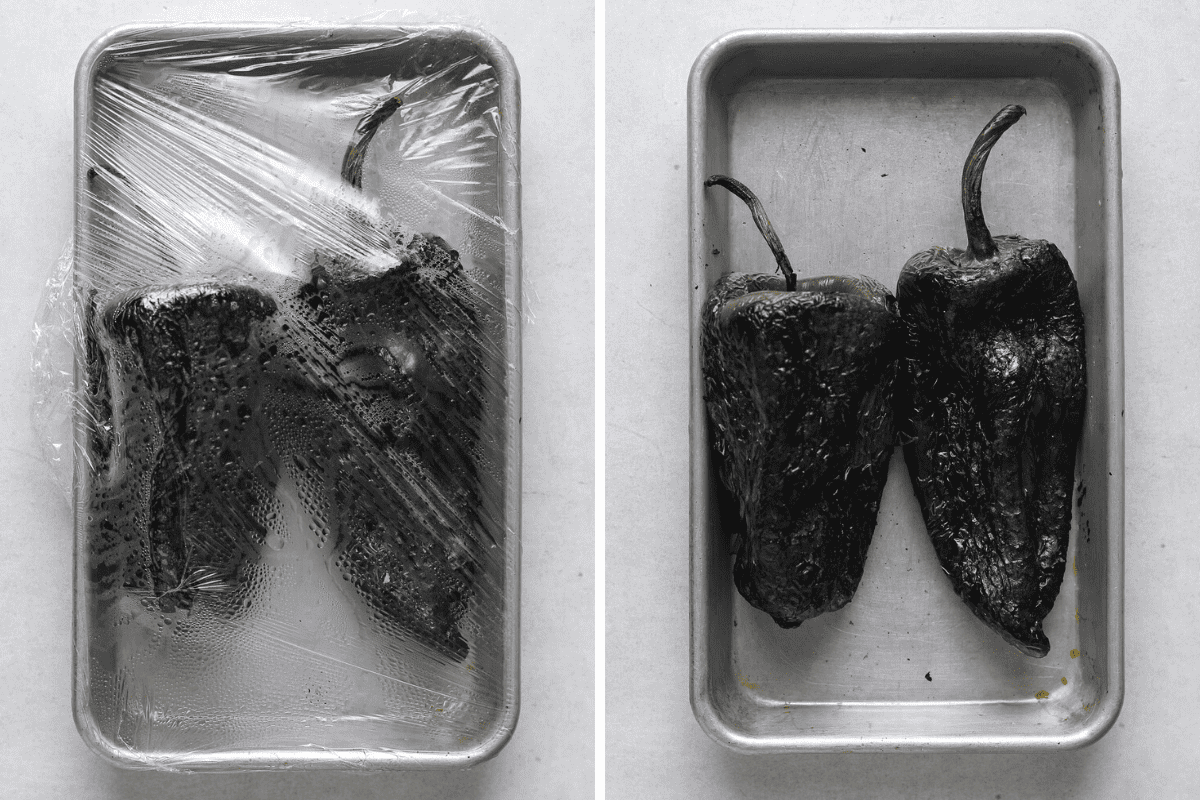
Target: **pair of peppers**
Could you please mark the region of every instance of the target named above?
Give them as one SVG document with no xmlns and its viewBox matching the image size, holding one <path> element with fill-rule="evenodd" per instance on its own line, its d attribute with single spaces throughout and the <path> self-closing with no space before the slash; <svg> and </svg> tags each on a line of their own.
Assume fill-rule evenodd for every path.
<svg viewBox="0 0 1200 800">
<path fill-rule="evenodd" d="M 962 188 L 968 250 L 933 248 L 908 259 L 894 295 L 870 278 L 824 277 L 798 281 L 760 203 L 747 187 L 722 175 L 708 179 L 744 200 L 776 257 L 782 275 L 735 273 L 718 280 L 704 306 L 702 325 L 705 392 L 725 523 L 735 532 L 734 583 L 745 598 L 785 628 L 848 604 L 861 578 L 894 443 L 902 442 L 911 480 L 939 561 L 960 596 L 980 619 L 1028 656 L 1042 657 L 1050 650 L 1042 625 L 1061 586 L 1070 526 L 1075 457 L 1086 392 L 1082 310 L 1070 266 L 1053 243 L 990 234 L 982 216 L 980 196 L 985 159 L 1002 134 L 1026 112 L 1019 106 L 1007 106 L 980 132 L 963 169 Z"/>
<path fill-rule="evenodd" d="M 389 234 L 388 267 L 381 269 L 319 251 L 313 255 L 309 281 L 282 279 L 269 286 L 216 283 L 135 289 L 102 302 L 89 298 L 86 317 L 89 490 L 90 573 L 99 603 L 109 602 L 120 593 L 139 597 L 147 608 L 163 614 L 185 613 L 203 597 L 234 615 L 253 605 L 272 579 L 260 557 L 273 548 L 315 546 L 328 554 L 332 572 L 363 601 L 373 626 L 418 641 L 453 660 L 464 660 L 470 647 L 459 626 L 476 591 L 475 574 L 489 544 L 482 522 L 481 471 L 477 464 L 485 381 L 484 336 L 476 297 L 457 253 L 437 236 Z M 367 147 L 378 129 L 400 106 L 399 98 L 387 98 L 361 121 L 343 160 L 342 179 L 359 190 Z"/>
</svg>

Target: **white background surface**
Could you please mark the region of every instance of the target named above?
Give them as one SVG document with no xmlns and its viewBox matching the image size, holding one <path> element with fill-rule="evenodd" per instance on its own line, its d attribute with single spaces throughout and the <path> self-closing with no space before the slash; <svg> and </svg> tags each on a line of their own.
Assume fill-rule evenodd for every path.
<svg viewBox="0 0 1200 800">
<path fill-rule="evenodd" d="M 1196 393 L 1200 379 L 1200 295 L 1195 248 L 1200 178 L 1196 111 L 1200 86 L 1200 4 L 1194 3 L 885 1 L 839 3 L 609 0 L 606 7 L 607 65 L 606 264 L 606 675 L 608 796 L 616 800 L 689 798 L 1060 798 L 1194 797 L 1200 795 L 1194 744 L 1200 736 L 1200 654 L 1196 477 L 1200 464 Z M 1079 751 L 1036 755 L 908 755 L 739 756 L 708 740 L 693 718 L 688 699 L 688 256 L 686 94 L 689 69 L 703 47 L 727 31 L 751 27 L 958 27 L 1075 29 L 1100 41 L 1116 62 L 1122 83 L 1126 393 L 1126 695 L 1117 725 L 1097 744 Z"/>
<path fill-rule="evenodd" d="M 594 753 L 593 683 L 593 308 L 594 180 L 593 8 L 585 3 L 475 2 L 428 3 L 414 21 L 447 21 L 483 26 L 508 46 L 521 74 L 525 324 L 523 342 L 524 416 L 521 714 L 513 740 L 495 759 L 472 769 L 448 773 L 179 775 L 127 772 L 110 766 L 91 753 L 76 733 L 71 715 L 71 520 L 66 498 L 56 491 L 30 430 L 32 324 L 43 285 L 68 239 L 72 222 L 73 83 L 75 66 L 88 45 L 111 26 L 138 21 L 350 20 L 388 8 L 373 2 L 152 3 L 139 0 L 37 4 L 0 0 L 0 215 L 0 496 L 0 796 L 7 798 L 490 798 L 576 798 L 592 796 Z"/>
</svg>

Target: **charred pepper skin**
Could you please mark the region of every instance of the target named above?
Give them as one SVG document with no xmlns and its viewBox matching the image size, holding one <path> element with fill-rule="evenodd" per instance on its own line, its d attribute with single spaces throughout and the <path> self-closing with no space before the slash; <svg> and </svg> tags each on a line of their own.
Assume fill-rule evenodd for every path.
<svg viewBox="0 0 1200 800">
<path fill-rule="evenodd" d="M 1047 241 L 988 234 L 979 206 L 980 178 L 987 154 L 997 138 L 1025 112 L 1018 105 L 1003 109 L 981 134 L 964 171 L 964 203 L 970 244 L 967 250 L 931 249 L 908 260 L 896 286 L 906 337 L 900 422 L 907 466 L 935 550 L 957 593 L 979 618 L 1025 654 L 1042 658 L 1051 648 L 1042 626 L 1062 585 L 1071 520 L 1075 453 L 1081 431 L 1086 392 L 1083 317 L 1074 276 L 1059 249 Z"/>
<path fill-rule="evenodd" d="M 826 277 L 796 282 L 788 266 L 783 277 L 735 272 L 720 279 L 707 298 L 702 314 L 702 365 L 712 447 L 721 484 L 722 518 L 735 534 L 734 583 L 745 599 L 786 629 L 849 603 L 861 579 L 894 444 L 893 394 L 898 368 L 900 326 L 895 299 L 879 284 L 868 278 Z"/>
</svg>

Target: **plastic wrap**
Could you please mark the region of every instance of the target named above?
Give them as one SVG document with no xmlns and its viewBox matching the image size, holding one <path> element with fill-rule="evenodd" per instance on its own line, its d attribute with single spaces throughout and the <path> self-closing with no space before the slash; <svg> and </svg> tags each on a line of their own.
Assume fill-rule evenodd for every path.
<svg viewBox="0 0 1200 800">
<path fill-rule="evenodd" d="M 240 27 L 122 28 L 96 43 L 81 64 L 78 87 L 77 219 L 71 288 L 75 337 L 75 503 L 77 511 L 76 720 L 91 746 L 122 764 L 176 768 L 456 766 L 483 760 L 506 742 L 517 716 L 518 351 L 517 77 L 504 49 L 482 33 L 459 27 Z"/>
</svg>

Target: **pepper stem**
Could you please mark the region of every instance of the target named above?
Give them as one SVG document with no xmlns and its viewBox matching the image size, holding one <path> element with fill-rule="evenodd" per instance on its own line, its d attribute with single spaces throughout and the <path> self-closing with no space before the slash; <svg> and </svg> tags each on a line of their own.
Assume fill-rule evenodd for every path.
<svg viewBox="0 0 1200 800">
<path fill-rule="evenodd" d="M 989 153 L 1005 131 L 1018 121 L 1027 111 L 1020 105 L 1008 105 L 999 111 L 979 134 L 965 162 L 962 175 L 962 199 L 969 249 L 975 260 L 988 260 L 997 253 L 997 248 L 984 220 L 981 203 L 982 176 Z"/>
<path fill-rule="evenodd" d="M 716 185 L 724 187 L 747 204 L 756 225 L 769 246 L 785 279 L 785 286 L 788 291 L 795 291 L 797 279 L 779 239 L 774 231 L 761 202 L 748 187 L 736 180 L 723 175 L 713 175 L 704 182 L 705 187 Z"/>
<path fill-rule="evenodd" d="M 344 180 L 356 188 L 361 189 L 363 163 L 365 159 L 368 147 L 381 125 L 399 109 L 402 103 L 399 97 L 391 96 L 378 103 L 358 124 L 355 130 L 355 134 L 344 156 L 341 174 Z"/>
</svg>

